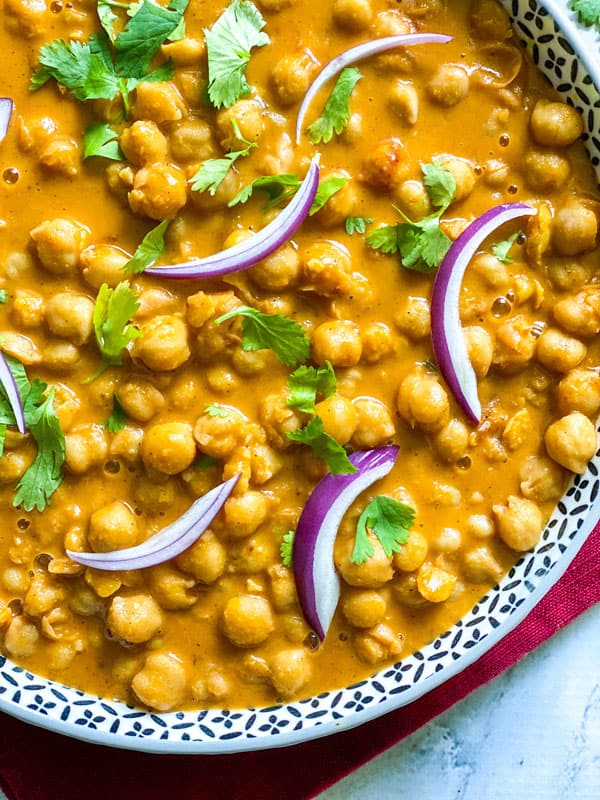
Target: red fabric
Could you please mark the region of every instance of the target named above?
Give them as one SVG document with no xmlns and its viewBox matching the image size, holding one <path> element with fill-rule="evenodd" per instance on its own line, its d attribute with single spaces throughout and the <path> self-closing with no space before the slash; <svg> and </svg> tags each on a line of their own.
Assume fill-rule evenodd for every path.
<svg viewBox="0 0 600 800">
<path fill-rule="evenodd" d="M 457 676 L 410 705 L 351 731 L 282 750 L 223 756 L 157 756 L 99 747 L 58 736 L 0 715 L 0 783 L 10 800 L 80 800 L 83 792 L 87 800 L 130 800 L 137 798 L 160 800 L 170 796 L 182 800 L 211 800 L 218 796 L 230 800 L 257 798 L 261 800 L 304 800 L 313 796 L 357 767 L 416 730 L 428 721 L 509 667 L 589 607 L 600 600 L 600 523 L 589 538 L 563 577 L 520 625 L 474 664 Z"/>
</svg>

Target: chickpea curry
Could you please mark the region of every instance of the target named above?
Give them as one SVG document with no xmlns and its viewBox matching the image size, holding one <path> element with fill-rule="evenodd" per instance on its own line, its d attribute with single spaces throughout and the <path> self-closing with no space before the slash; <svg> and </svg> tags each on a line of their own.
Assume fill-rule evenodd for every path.
<svg viewBox="0 0 600 800">
<path fill-rule="evenodd" d="M 505 12 L 495 0 L 180 0 L 132 3 L 109 0 L 4 0 L 0 36 L 8 125 L 0 149 L 0 344 L 8 376 L 0 394 L 0 650 L 27 669 L 91 692 L 165 711 L 182 707 L 267 705 L 351 684 L 424 645 L 459 619 L 538 538 L 571 473 L 583 473 L 598 444 L 594 422 L 600 407 L 600 285 L 596 282 L 600 197 L 582 141 L 583 123 L 575 109 L 561 102 L 521 49 Z M 500 207 L 518 211 L 480 241 L 455 292 L 456 337 L 448 336 L 432 298 L 434 283 L 476 222 Z M 330 550 L 316 548 L 312 592 L 323 594 L 318 578 L 339 586 L 328 621 L 315 603 L 321 631 L 307 611 L 298 537 L 322 536 L 329 524 Z M 470 368 L 481 412 L 469 413 L 438 354 L 445 344 L 451 369 Z M 327 505 L 320 521 L 312 510 L 327 488 L 333 509 L 341 483 L 359 487 L 332 527 Z M 383 455 L 391 461 L 368 481 L 357 464 Z M 343 70 L 326 66 L 343 53 Z M 127 562 L 119 551 L 146 556 Z"/>
</svg>

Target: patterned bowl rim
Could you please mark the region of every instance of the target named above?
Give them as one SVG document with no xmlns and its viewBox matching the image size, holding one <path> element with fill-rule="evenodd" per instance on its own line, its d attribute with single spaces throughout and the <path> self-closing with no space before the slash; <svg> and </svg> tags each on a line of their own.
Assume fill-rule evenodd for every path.
<svg viewBox="0 0 600 800">
<path fill-rule="evenodd" d="M 221 754 L 287 746 L 349 729 L 408 704 L 464 670 L 515 628 L 562 576 L 592 530 L 600 512 L 600 449 L 583 476 L 575 476 L 551 517 L 535 550 L 524 554 L 506 576 L 459 621 L 427 646 L 359 683 L 303 700 L 258 709 L 208 710 L 156 714 L 115 701 L 100 698 L 35 675 L 0 655 L 0 710 L 21 720 L 69 736 L 102 745 L 158 753 Z M 600 35 L 577 26 L 574 14 L 559 0 L 501 0 L 513 19 L 518 34 L 558 91 L 584 114 L 587 132 L 584 138 L 600 181 L 600 141 L 596 138 L 600 125 L 600 61 L 597 56 Z M 570 59 L 571 71 L 564 68 Z"/>
</svg>

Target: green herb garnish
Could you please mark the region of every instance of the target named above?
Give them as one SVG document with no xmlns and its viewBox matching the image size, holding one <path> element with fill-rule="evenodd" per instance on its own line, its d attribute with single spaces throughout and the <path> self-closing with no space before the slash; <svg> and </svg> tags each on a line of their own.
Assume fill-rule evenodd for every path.
<svg viewBox="0 0 600 800">
<path fill-rule="evenodd" d="M 309 138 L 312 144 L 329 143 L 335 134 L 339 135 L 344 129 L 350 118 L 350 99 L 355 86 L 362 76 L 358 69 L 351 67 L 342 70 L 319 118 L 308 127 Z"/>
<path fill-rule="evenodd" d="M 402 545 L 406 543 L 410 534 L 410 528 L 414 524 L 415 512 L 411 507 L 386 496 L 378 496 L 371 501 L 364 510 L 359 519 L 357 524 L 355 544 L 350 559 L 352 563 L 361 564 L 374 555 L 374 548 L 368 536 L 369 530 L 377 537 L 387 557 L 391 557 L 393 553 L 399 551 Z"/>
<path fill-rule="evenodd" d="M 219 317 L 215 320 L 216 324 L 220 324 L 237 316 L 242 316 L 242 350 L 247 351 L 254 351 L 262 349 L 271 349 L 282 363 L 287 366 L 293 367 L 309 359 L 310 351 L 310 342 L 301 325 L 288 317 L 279 314 L 271 315 L 263 313 L 254 308 L 242 305 Z"/>
</svg>

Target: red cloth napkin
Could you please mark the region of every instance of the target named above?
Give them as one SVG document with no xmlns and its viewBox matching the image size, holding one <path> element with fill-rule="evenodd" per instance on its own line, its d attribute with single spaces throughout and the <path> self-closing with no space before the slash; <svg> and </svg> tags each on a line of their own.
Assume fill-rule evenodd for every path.
<svg viewBox="0 0 600 800">
<path fill-rule="evenodd" d="M 221 756 L 158 756 L 94 746 L 31 727 L 0 714 L 0 783 L 10 800 L 80 800 L 83 792 L 87 800 L 162 800 L 170 796 L 180 800 L 211 800 L 218 796 L 228 800 L 304 800 L 313 796 L 412 732 L 509 667 L 600 599 L 600 522 L 563 577 L 520 625 L 474 664 L 455 677 L 408 706 L 353 730 L 285 749 Z"/>
</svg>

